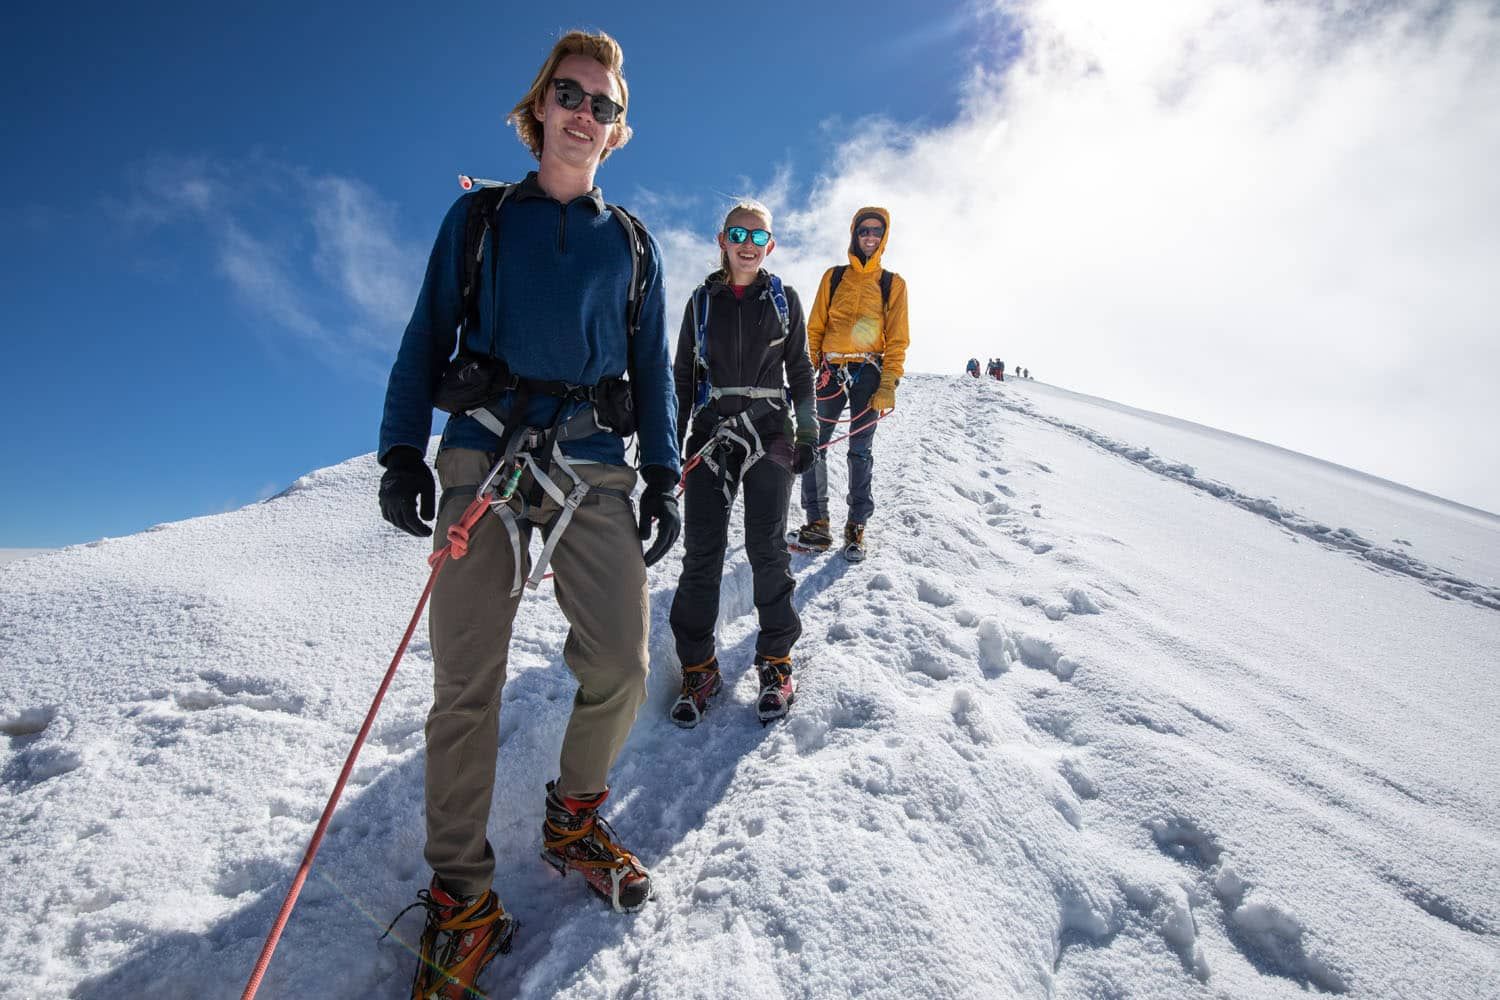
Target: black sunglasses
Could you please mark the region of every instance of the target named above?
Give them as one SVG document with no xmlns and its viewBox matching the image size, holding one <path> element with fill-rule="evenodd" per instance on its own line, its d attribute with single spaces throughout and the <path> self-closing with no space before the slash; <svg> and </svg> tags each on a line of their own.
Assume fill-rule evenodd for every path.
<svg viewBox="0 0 1500 1000">
<path fill-rule="evenodd" d="M 740 226 L 730 226 L 724 230 L 727 240 L 733 244 L 743 244 L 747 238 L 757 247 L 765 247 L 773 236 L 768 230 L 759 228 L 751 229 Z"/>
<path fill-rule="evenodd" d="M 879 237 L 884 235 L 884 227 L 870 226 L 857 228 L 855 234 L 857 238 L 863 238 L 867 236 Z"/>
<path fill-rule="evenodd" d="M 604 125 L 614 124 L 624 113 L 625 108 L 604 94 L 587 93 L 577 81 L 565 78 L 557 78 L 552 81 L 558 105 L 564 109 L 571 111 L 577 109 L 587 97 L 590 102 L 590 110 L 595 121 Z"/>
</svg>

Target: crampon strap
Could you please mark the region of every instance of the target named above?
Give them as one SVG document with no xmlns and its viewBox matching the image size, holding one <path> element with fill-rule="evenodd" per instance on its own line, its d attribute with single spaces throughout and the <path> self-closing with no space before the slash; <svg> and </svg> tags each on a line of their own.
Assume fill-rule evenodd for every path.
<svg viewBox="0 0 1500 1000">
<path fill-rule="evenodd" d="M 623 911 L 620 900 L 620 890 L 626 876 L 632 873 L 649 878 L 649 873 L 634 854 L 619 847 L 614 841 L 612 828 L 596 814 L 591 816 L 577 829 L 561 828 L 549 819 L 545 823 L 548 835 L 544 840 L 544 848 L 566 861 L 569 866 L 581 871 L 607 871 L 611 880 L 610 900 L 614 910 Z M 598 859 L 567 858 L 562 852 L 570 846 L 591 837 L 591 845 L 606 852 L 610 857 Z"/>
</svg>

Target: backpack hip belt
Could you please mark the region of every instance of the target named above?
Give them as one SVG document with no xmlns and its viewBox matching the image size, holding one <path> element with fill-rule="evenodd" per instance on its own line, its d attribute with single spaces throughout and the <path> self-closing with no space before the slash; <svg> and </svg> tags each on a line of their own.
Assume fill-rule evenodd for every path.
<svg viewBox="0 0 1500 1000">
<path fill-rule="evenodd" d="M 590 416 L 589 420 L 570 427 L 564 440 L 574 440 L 604 431 L 628 438 L 636 429 L 636 419 L 630 382 L 620 377 L 606 378 L 592 386 L 528 378 L 517 375 L 499 358 L 461 350 L 443 371 L 432 405 L 444 412 L 469 415 L 498 435 L 492 421 L 499 421 L 498 404 L 506 393 L 514 393 L 511 409 L 515 411 L 524 407 L 532 396 L 545 396 L 557 399 L 561 405 L 573 402 L 588 403 L 588 409 L 579 412 Z M 489 412 L 490 419 L 480 415 Z"/>
<path fill-rule="evenodd" d="M 557 442 L 576 441 L 611 430 L 599 422 L 597 410 L 591 406 L 578 412 L 554 428 Z M 506 427 L 498 412 L 499 402 L 498 398 L 489 404 L 466 411 L 466 415 L 472 418 L 503 441 L 505 437 Z"/>
</svg>

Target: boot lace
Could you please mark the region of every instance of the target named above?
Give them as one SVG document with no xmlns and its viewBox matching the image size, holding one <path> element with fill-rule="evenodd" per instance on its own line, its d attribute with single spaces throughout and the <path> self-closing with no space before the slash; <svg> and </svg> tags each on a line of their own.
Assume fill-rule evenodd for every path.
<svg viewBox="0 0 1500 1000">
<path fill-rule="evenodd" d="M 421 907 L 426 911 L 427 919 L 420 948 L 418 980 L 422 997 L 433 996 L 442 987 L 451 983 L 469 987 L 495 953 L 509 953 L 515 926 L 491 890 L 471 901 L 446 904 L 434 898 L 429 888 L 417 892 L 418 900 L 398 913 L 388 926 L 381 939 L 389 935 L 397 922 L 410 910 Z M 467 931 L 494 927 L 480 939 L 482 946 L 472 948 L 465 954 L 461 954 Z"/>
</svg>

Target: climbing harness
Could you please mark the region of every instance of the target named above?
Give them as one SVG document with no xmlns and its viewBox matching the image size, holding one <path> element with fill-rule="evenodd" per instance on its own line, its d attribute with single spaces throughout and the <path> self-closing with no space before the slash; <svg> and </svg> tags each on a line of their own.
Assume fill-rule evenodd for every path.
<svg viewBox="0 0 1500 1000">
<path fill-rule="evenodd" d="M 787 406 L 788 393 L 784 387 L 748 386 L 714 386 L 709 378 L 709 354 L 707 342 L 710 296 L 708 285 L 704 283 L 695 290 L 689 302 L 695 331 L 694 366 L 697 382 L 690 422 L 705 408 L 724 398 L 741 398 L 750 401 L 743 411 L 717 421 L 706 441 L 685 464 L 679 483 L 679 495 L 684 488 L 688 473 L 701 463 L 715 473 L 726 504 L 732 503 L 735 489 L 746 472 L 767 453 L 755 421 Z M 772 273 L 761 296 L 770 299 L 777 313 L 781 334 L 765 345 L 768 352 L 783 345 L 790 331 L 789 305 L 781 279 Z M 732 476 L 726 455 L 720 454 L 720 448 L 741 448 L 746 456 Z"/>
</svg>

